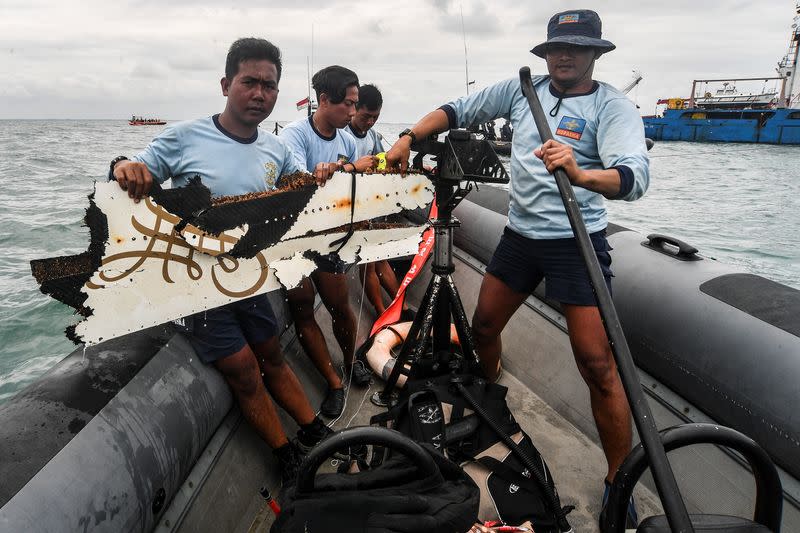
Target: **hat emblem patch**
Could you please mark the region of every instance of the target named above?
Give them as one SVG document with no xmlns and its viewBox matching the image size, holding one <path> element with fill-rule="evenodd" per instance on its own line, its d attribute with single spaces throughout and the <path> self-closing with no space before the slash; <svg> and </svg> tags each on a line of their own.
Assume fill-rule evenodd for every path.
<svg viewBox="0 0 800 533">
<path fill-rule="evenodd" d="M 560 15 L 558 20 L 558 24 L 575 23 L 579 22 L 579 14 L 575 13 L 567 14 Z"/>
</svg>

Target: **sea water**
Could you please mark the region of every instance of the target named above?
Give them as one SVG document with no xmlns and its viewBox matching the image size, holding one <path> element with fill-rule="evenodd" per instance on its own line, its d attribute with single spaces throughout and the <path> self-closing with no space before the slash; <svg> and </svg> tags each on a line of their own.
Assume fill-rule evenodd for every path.
<svg viewBox="0 0 800 533">
<path fill-rule="evenodd" d="M 129 126 L 125 120 L 95 121 L 0 121 L 0 402 L 14 394 L 76 348 L 64 335 L 64 329 L 79 320 L 72 309 L 41 293 L 30 272 L 29 260 L 80 253 L 87 249 L 89 236 L 82 219 L 95 180 L 106 180 L 109 161 L 119 154 L 129 156 L 141 150 L 164 126 Z M 637 202 L 608 202 L 609 220 L 646 234 L 658 231 L 696 245 L 702 254 L 800 289 L 800 147 L 730 144 L 659 143 L 650 151 L 652 180 L 648 194 Z M 391 143 L 408 124 L 377 124 L 376 129 Z M 265 121 L 264 130 L 273 130 L 274 123 Z"/>
</svg>

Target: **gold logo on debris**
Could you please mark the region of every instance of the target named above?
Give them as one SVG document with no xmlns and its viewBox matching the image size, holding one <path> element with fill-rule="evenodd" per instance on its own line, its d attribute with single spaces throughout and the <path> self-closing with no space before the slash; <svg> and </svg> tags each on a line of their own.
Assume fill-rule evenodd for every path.
<svg viewBox="0 0 800 533">
<path fill-rule="evenodd" d="M 240 266 L 240 261 L 227 253 L 239 240 L 224 233 L 214 236 L 208 235 L 189 223 L 182 231 L 193 240 L 199 240 L 195 246 L 186 242 L 186 238 L 176 231 L 175 227 L 181 219 L 145 197 L 145 206 L 155 217 L 152 228 L 142 223 L 135 216 L 131 216 L 131 225 L 148 244 L 143 250 L 127 251 L 111 255 L 103 259 L 99 278 L 104 282 L 115 282 L 135 274 L 145 261 L 150 260 L 162 261 L 162 278 L 167 283 L 174 283 L 169 267 L 183 264 L 189 279 L 196 281 L 203 277 L 204 273 L 202 267 L 194 258 L 196 252 L 206 253 L 215 257 L 217 264 L 211 267 L 211 280 L 215 288 L 226 296 L 240 298 L 251 296 L 262 287 L 267 280 L 269 269 L 265 258 L 260 251 L 255 257 L 260 266 L 258 279 L 247 287 L 232 288 L 224 285 L 225 275 L 235 273 Z M 136 260 L 133 264 L 119 272 L 109 266 L 118 261 L 123 260 L 128 262 L 132 259 Z M 104 286 L 87 281 L 86 286 L 89 289 L 100 289 Z M 163 251 L 155 249 L 156 243 L 163 243 L 167 246 Z"/>
</svg>

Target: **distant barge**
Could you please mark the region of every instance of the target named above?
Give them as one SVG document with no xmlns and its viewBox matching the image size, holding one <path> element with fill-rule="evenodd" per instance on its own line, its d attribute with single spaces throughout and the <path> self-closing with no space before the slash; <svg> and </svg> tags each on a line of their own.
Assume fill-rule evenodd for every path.
<svg viewBox="0 0 800 533">
<path fill-rule="evenodd" d="M 643 117 L 646 136 L 656 141 L 723 142 L 762 143 L 789 145 L 800 145 L 800 88 L 793 93 L 792 89 L 797 79 L 798 49 L 800 42 L 800 2 L 797 2 L 788 51 L 778 65 L 778 77 L 694 80 L 689 98 L 672 98 L 659 100 L 656 104 L 667 104 L 663 114 Z M 759 94 L 746 94 L 736 90 L 736 81 L 761 81 L 780 80 L 780 91 L 763 89 Z M 715 83 L 722 82 L 722 88 L 712 92 L 698 93 L 699 84 Z"/>
</svg>

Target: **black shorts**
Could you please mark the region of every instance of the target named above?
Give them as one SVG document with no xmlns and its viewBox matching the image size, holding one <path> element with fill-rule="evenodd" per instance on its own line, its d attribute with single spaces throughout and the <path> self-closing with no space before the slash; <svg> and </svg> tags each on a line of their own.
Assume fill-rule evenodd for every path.
<svg viewBox="0 0 800 533">
<path fill-rule="evenodd" d="M 193 332 L 189 337 L 191 343 L 200 359 L 206 364 L 232 355 L 240 350 L 247 344 L 253 345 L 267 340 L 278 334 L 277 321 L 267 296 L 262 294 L 193 315 Z"/>
<path fill-rule="evenodd" d="M 317 269 L 321 272 L 332 274 L 341 274 L 345 272 L 347 267 L 347 264 L 340 260 L 337 254 L 319 254 L 314 259 Z"/>
<path fill-rule="evenodd" d="M 502 281 L 516 292 L 530 294 L 542 280 L 546 280 L 545 297 L 565 304 L 597 306 L 588 273 L 578 247 L 577 242 L 574 238 L 555 239 L 530 239 L 521 235 L 506 227 L 488 267 L 487 271 Z M 612 261 L 609 252 L 611 248 L 605 236 L 607 232 L 603 230 L 590 235 L 592 243 L 607 285 L 610 291 L 613 274 L 610 267 Z"/>
</svg>

